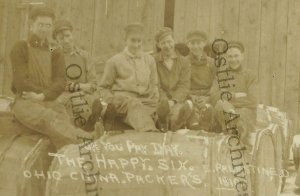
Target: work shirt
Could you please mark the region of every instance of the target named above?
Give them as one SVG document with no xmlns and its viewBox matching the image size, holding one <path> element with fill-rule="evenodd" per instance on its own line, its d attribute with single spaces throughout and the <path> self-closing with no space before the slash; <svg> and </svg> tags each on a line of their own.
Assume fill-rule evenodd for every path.
<svg viewBox="0 0 300 196">
<path fill-rule="evenodd" d="M 221 99 L 221 93 L 222 91 L 219 86 L 227 86 L 229 83 L 230 87 L 228 88 L 223 88 L 223 91 L 228 91 L 232 93 L 232 98 L 229 102 L 236 108 L 244 108 L 255 109 L 257 104 L 257 96 L 258 92 L 257 87 L 257 81 L 255 75 L 249 70 L 241 66 L 235 70 L 230 68 L 227 69 L 231 70 L 228 72 L 228 76 L 226 76 L 226 73 L 220 73 L 219 76 L 219 80 L 226 78 L 233 77 L 233 79 L 225 82 L 218 82 L 217 77 L 214 81 L 211 91 L 211 100 L 213 104 L 215 104 L 217 100 Z M 235 98 L 233 93 L 246 93 L 246 97 Z M 222 96 L 226 98 L 226 95 Z"/>
<path fill-rule="evenodd" d="M 191 66 L 191 86 L 190 95 L 203 96 L 209 96 L 210 89 L 214 80 L 216 72 L 216 68 L 211 58 L 206 56 L 202 56 L 199 60 L 195 55 L 191 54 L 187 57 L 190 62 Z"/>
<path fill-rule="evenodd" d="M 63 92 L 66 85 L 65 76 L 65 64 L 63 55 L 61 50 L 58 49 L 51 51 L 48 42 L 43 42 L 36 35 L 32 34 L 27 41 L 19 41 L 14 45 L 10 55 L 13 71 L 13 77 L 12 88 L 13 92 L 17 95 L 21 95 L 22 91 L 31 91 L 37 93 L 43 93 L 45 96 L 45 100 L 54 100 L 57 96 Z"/>
<path fill-rule="evenodd" d="M 188 60 L 179 54 L 177 53 L 172 57 L 173 59 L 173 65 L 170 70 L 165 63 L 164 58 L 161 52 L 156 54 L 155 53 L 154 57 L 156 61 L 159 79 L 160 83 L 159 82 L 160 88 L 160 95 L 161 99 L 165 99 L 166 98 L 170 100 L 173 100 L 177 102 L 183 102 L 187 97 L 190 87 L 190 81 L 191 73 L 190 64 Z"/>
<path fill-rule="evenodd" d="M 67 80 L 69 82 L 88 83 L 92 84 L 92 89 L 96 89 L 97 85 L 96 72 L 95 65 L 92 61 L 90 55 L 85 51 L 75 46 L 71 52 L 69 53 L 64 53 Z"/>
<path fill-rule="evenodd" d="M 151 102 L 157 102 L 159 97 L 158 86 L 158 80 L 156 66 L 155 62 L 152 56 L 143 52 L 139 56 L 135 56 L 129 52 L 126 47 L 122 52 L 114 56 L 106 62 L 104 72 L 100 84 L 100 89 L 101 95 L 104 99 L 108 99 L 114 95 L 119 95 L 133 97 L 142 98 Z"/>
</svg>

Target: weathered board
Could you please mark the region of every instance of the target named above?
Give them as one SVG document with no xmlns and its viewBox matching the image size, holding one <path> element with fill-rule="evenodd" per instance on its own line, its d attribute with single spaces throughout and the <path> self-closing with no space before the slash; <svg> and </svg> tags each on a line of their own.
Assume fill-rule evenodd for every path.
<svg viewBox="0 0 300 196">
<path fill-rule="evenodd" d="M 179 41 L 184 41 L 187 33 L 191 30 L 197 29 L 206 32 L 211 43 L 216 38 L 222 38 L 228 41 L 233 40 L 238 40 L 244 43 L 245 47 L 244 65 L 251 70 L 257 75 L 259 87 L 258 91 L 260 103 L 277 107 L 284 111 L 287 111 L 290 119 L 294 122 L 294 129 L 299 132 L 300 128 L 299 119 L 300 119 L 299 88 L 300 90 L 299 77 L 300 45 L 298 44 L 300 40 L 299 30 L 300 26 L 299 17 L 300 3 L 296 0 L 289 0 L 285 1 L 277 0 L 250 0 L 252 1 L 238 0 L 229 1 L 223 0 L 202 0 L 194 1 L 176 0 L 175 5 L 175 13 L 174 22 L 175 38 Z M 193 10 L 198 7 L 196 12 Z"/>
</svg>

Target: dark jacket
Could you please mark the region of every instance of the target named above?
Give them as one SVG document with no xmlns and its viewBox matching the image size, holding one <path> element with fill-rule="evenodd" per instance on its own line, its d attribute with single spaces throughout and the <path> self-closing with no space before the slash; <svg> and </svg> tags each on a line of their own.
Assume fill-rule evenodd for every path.
<svg viewBox="0 0 300 196">
<path fill-rule="evenodd" d="M 155 53 L 154 57 L 156 61 L 159 79 L 160 93 L 160 98 L 162 99 L 167 98 L 171 100 L 175 100 L 177 102 L 183 102 L 187 97 L 189 92 L 190 86 L 190 81 L 191 73 L 190 64 L 188 60 L 184 57 L 177 53 L 176 52 L 176 56 L 174 59 L 174 64 L 171 70 L 168 69 L 164 64 L 163 56 L 162 56 L 161 52 L 156 54 Z"/>
<path fill-rule="evenodd" d="M 19 41 L 14 45 L 10 55 L 13 70 L 13 74 L 12 89 L 15 94 L 20 94 L 24 91 L 31 91 L 37 93 L 44 93 L 45 97 L 45 100 L 53 100 L 63 92 L 66 85 L 65 74 L 65 65 L 64 58 L 62 52 L 58 49 L 51 51 L 47 42 L 42 43 L 37 36 L 31 35 L 28 41 Z M 29 75 L 29 69 L 28 63 L 29 57 L 28 53 L 29 47 L 36 48 L 40 50 L 49 51 L 49 55 L 51 56 L 51 62 L 52 68 L 51 77 L 51 81 L 50 85 L 46 87 L 33 80 Z"/>
</svg>

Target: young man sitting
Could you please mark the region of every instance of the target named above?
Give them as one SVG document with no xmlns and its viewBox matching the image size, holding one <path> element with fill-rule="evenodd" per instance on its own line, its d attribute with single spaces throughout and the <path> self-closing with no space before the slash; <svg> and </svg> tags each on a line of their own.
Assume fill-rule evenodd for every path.
<svg viewBox="0 0 300 196">
<path fill-rule="evenodd" d="M 136 23 L 125 26 L 125 40 L 126 46 L 124 50 L 107 61 L 101 81 L 100 86 L 100 91 L 104 101 L 108 103 L 111 108 L 108 107 L 104 120 L 113 119 L 117 116 L 122 119 L 122 121 L 133 128 L 134 130 L 143 132 L 146 131 L 152 131 L 156 130 L 154 115 L 157 105 L 159 97 L 156 65 L 152 56 L 143 52 L 144 30 L 143 25 Z"/>
<path fill-rule="evenodd" d="M 157 33 L 155 37 L 156 43 L 159 50 L 160 48 L 160 52 L 154 55 L 156 61 L 158 73 L 160 83 L 160 103 L 158 107 L 157 112 L 159 120 L 159 124 L 162 129 L 172 130 L 174 131 L 184 127 L 192 112 L 193 108 L 193 103 L 189 100 L 187 100 L 188 93 L 190 88 L 190 77 L 191 75 L 190 64 L 187 59 L 180 55 L 175 49 L 175 42 L 172 30 L 167 27 L 162 27 Z"/>
<path fill-rule="evenodd" d="M 49 46 L 48 36 L 51 36 L 54 17 L 54 10 L 47 8 L 36 8 L 31 12 L 30 19 L 30 32 L 28 41 L 18 41 L 14 46 L 10 55 L 13 71 L 13 80 L 12 87 L 16 96 L 12 111 L 19 122 L 31 129 L 45 135 L 49 136 L 52 141 L 58 148 L 66 144 L 73 143 L 79 143 L 78 137 L 92 138 L 92 134 L 87 133 L 80 129 L 73 126 L 69 121 L 69 117 L 62 106 L 53 101 L 64 91 L 66 85 L 65 78 L 65 64 L 63 54 L 58 50 L 52 50 Z"/>
<path fill-rule="evenodd" d="M 65 20 L 59 20 L 54 23 L 53 38 L 56 40 L 63 52 L 65 61 L 65 69 L 67 84 L 65 90 L 61 96 L 56 100 L 64 105 L 65 105 L 67 110 L 75 125 L 82 128 L 87 131 L 91 131 L 94 130 L 94 126 L 100 117 L 101 116 L 102 106 L 98 95 L 95 93 L 97 89 L 97 84 L 95 64 L 93 63 L 90 56 L 87 51 L 79 48 L 74 42 L 73 29 L 73 25 L 69 21 Z"/>
</svg>

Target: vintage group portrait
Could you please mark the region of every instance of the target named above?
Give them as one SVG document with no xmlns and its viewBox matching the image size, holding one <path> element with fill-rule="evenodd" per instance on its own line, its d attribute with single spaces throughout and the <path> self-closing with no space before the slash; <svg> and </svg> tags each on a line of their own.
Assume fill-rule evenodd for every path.
<svg viewBox="0 0 300 196">
<path fill-rule="evenodd" d="M 0 0 L 0 195 L 7 196 L 164 196 L 279 196 L 300 195 L 300 1 L 296 0 Z"/>
</svg>

